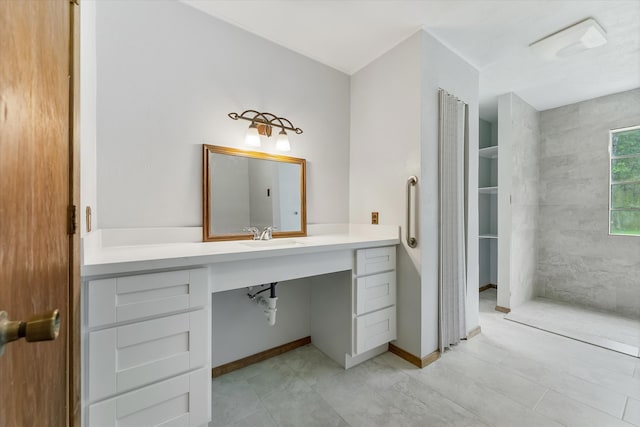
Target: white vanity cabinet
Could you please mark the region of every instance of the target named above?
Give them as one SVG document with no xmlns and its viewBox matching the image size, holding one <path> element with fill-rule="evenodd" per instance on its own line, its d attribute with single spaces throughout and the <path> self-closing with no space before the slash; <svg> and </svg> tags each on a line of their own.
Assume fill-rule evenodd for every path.
<svg viewBox="0 0 640 427">
<path fill-rule="evenodd" d="M 388 342 L 395 340 L 397 336 L 396 319 L 396 245 L 358 249 L 353 252 L 352 270 L 312 278 L 311 321 L 311 338 L 315 346 L 345 368 L 349 368 L 386 351 Z"/>
<path fill-rule="evenodd" d="M 329 225 L 310 227 L 311 236 L 269 241 L 236 241 L 203 243 L 193 240 L 193 230 L 103 230 L 90 233 L 83 240 L 84 253 L 82 269 L 82 420 L 85 427 L 136 426 L 176 426 L 203 427 L 211 420 L 211 303 L 216 294 L 259 284 L 306 278 L 311 282 L 310 333 L 314 345 L 345 368 L 349 368 L 386 351 L 389 341 L 396 340 L 396 245 L 400 243 L 397 226 Z M 278 318 L 278 325 L 287 317 Z"/>
<path fill-rule="evenodd" d="M 86 280 L 84 284 L 83 365 L 83 403 L 85 425 L 93 427 L 108 426 L 143 426 L 150 425 L 197 427 L 205 425 L 210 421 L 210 339 L 211 335 L 210 294 L 207 268 L 192 269 Z"/>
<path fill-rule="evenodd" d="M 396 339 L 397 332 L 396 325 L 396 250 L 395 246 L 356 250 L 352 292 L 353 307 L 352 311 L 353 321 L 353 356 L 361 354 Z"/>
</svg>

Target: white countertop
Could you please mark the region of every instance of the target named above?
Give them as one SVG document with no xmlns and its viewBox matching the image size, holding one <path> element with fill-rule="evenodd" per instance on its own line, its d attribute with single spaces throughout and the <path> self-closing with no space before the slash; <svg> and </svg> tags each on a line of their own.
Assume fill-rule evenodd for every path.
<svg viewBox="0 0 640 427">
<path fill-rule="evenodd" d="M 285 238 L 266 241 L 254 241 L 250 240 L 215 242 L 200 242 L 201 228 L 197 227 L 162 229 L 97 230 L 83 237 L 82 264 L 81 271 L 82 277 L 89 277 L 147 270 L 186 267 L 233 261 L 247 260 L 342 250 L 349 250 L 399 244 L 399 226 L 347 224 L 332 225 L 308 225 L 308 237 Z"/>
</svg>

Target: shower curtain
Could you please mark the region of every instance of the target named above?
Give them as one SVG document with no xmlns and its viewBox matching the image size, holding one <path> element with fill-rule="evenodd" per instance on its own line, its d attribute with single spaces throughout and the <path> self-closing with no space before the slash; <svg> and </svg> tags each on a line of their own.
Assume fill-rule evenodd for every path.
<svg viewBox="0 0 640 427">
<path fill-rule="evenodd" d="M 466 186 L 466 155 L 468 124 L 468 105 L 440 88 L 439 93 L 439 342 L 440 352 L 466 337 L 466 323 L 465 319 L 466 297 Z"/>
</svg>

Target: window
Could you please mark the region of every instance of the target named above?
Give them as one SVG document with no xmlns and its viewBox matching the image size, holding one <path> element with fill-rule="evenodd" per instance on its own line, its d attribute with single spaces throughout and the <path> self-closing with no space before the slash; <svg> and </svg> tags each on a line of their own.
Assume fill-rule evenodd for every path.
<svg viewBox="0 0 640 427">
<path fill-rule="evenodd" d="M 610 203 L 609 207 L 610 217 L 610 234 L 621 235 L 633 235 L 640 236 L 640 126 L 610 131 Z"/>
</svg>

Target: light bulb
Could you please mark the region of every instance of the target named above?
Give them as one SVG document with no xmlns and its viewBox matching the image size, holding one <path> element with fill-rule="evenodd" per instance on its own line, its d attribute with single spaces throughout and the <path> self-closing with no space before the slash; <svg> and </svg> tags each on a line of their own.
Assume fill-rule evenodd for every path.
<svg viewBox="0 0 640 427">
<path fill-rule="evenodd" d="M 276 149 L 280 151 L 290 151 L 290 143 L 287 135 L 284 129 L 278 134 L 278 136 L 276 142 Z"/>
<path fill-rule="evenodd" d="M 258 129 L 256 124 L 252 122 L 247 131 L 245 138 L 245 145 L 253 147 L 260 147 L 261 143 L 259 134 Z"/>
</svg>

